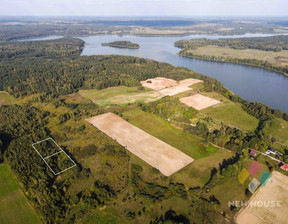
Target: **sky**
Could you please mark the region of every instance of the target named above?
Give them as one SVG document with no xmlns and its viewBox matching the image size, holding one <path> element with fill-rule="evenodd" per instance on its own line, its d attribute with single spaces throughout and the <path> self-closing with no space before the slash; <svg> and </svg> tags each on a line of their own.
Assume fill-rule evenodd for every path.
<svg viewBox="0 0 288 224">
<path fill-rule="evenodd" d="M 195 16 L 288 16 L 288 0 L 0 0 L 0 16 L 113 16 Z"/>
</svg>

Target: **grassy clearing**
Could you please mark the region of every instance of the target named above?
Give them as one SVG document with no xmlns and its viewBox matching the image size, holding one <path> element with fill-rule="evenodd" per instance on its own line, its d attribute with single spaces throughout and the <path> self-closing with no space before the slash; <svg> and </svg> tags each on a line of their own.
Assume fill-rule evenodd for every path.
<svg viewBox="0 0 288 224">
<path fill-rule="evenodd" d="M 214 195 L 219 201 L 221 205 L 221 208 L 226 210 L 227 212 L 230 210 L 228 202 L 231 201 L 243 201 L 248 200 L 248 196 L 245 195 L 245 189 L 248 188 L 248 185 L 253 178 L 250 174 L 244 183 L 245 184 L 241 184 L 238 179 L 238 176 L 234 176 L 222 181 L 213 188 L 207 195 L 209 197 L 210 195 Z M 257 163 L 261 164 L 260 165 L 260 168 L 255 175 L 255 178 L 259 180 L 262 173 L 265 170 L 271 173 L 268 168 L 268 166 L 264 164 L 267 160 L 269 164 L 274 164 L 272 160 L 268 161 L 267 157 L 261 156 L 257 158 Z M 250 159 L 246 158 L 245 160 L 244 158 L 243 168 L 247 170 L 248 173 L 249 169 L 249 168 L 254 161 Z"/>
<path fill-rule="evenodd" d="M 145 102 L 145 103 L 157 100 L 163 97 L 163 94 L 156 92 L 158 91 L 148 90 L 140 90 L 139 91 L 137 87 L 129 87 L 121 86 L 119 87 L 113 87 L 101 90 L 81 90 L 80 89 L 79 94 L 85 98 L 91 100 L 100 106 L 104 106 L 116 104 L 119 105 L 125 105 L 129 103 L 141 102 Z"/>
<path fill-rule="evenodd" d="M 181 182 L 186 184 L 184 185 L 190 187 L 195 187 L 199 186 L 201 187 L 208 181 L 210 177 L 211 171 L 214 167 L 218 168 L 219 164 L 224 160 L 222 159 L 228 159 L 234 154 L 224 149 L 220 149 L 215 153 L 214 154 L 204 158 L 199 159 L 194 161 L 184 169 L 181 170 L 175 174 L 173 176 L 177 182 Z"/>
<path fill-rule="evenodd" d="M 89 224 L 122 224 L 127 223 L 119 217 L 119 216 L 113 209 L 109 208 L 105 208 L 102 210 L 98 210 L 100 209 L 95 210 L 91 215 L 92 216 L 88 216 L 84 222 L 84 223 Z"/>
<path fill-rule="evenodd" d="M 222 209 L 224 209 L 228 211 L 230 210 L 229 203 L 227 202 L 240 201 L 244 201 L 248 199 L 245 194 L 245 186 L 244 186 L 238 182 L 237 176 L 234 176 L 218 184 L 209 192 L 208 196 L 214 195 L 219 201 Z"/>
<path fill-rule="evenodd" d="M 9 167 L 5 165 L 0 165 L 0 184 L 1 182 L 0 189 L 0 223 L 11 224 L 25 224 L 27 223 L 32 224 L 36 224 L 40 223 L 40 222 L 36 214 L 30 205 L 22 192 L 19 188 L 14 177 L 13 176 L 12 172 Z"/>
<path fill-rule="evenodd" d="M 233 102 L 227 99 L 223 96 L 217 93 L 213 92 L 208 92 L 210 93 L 200 93 L 202 94 L 217 100 L 221 101 L 221 103 L 212 107 L 207 108 L 203 110 L 200 112 L 208 116 L 222 121 L 228 125 L 235 126 L 241 129 L 250 132 L 248 131 L 253 131 L 255 130 L 257 126 L 259 121 L 254 117 L 245 112 L 241 107 L 241 105 Z"/>
<path fill-rule="evenodd" d="M 17 98 L 15 98 L 7 92 L 3 91 L 0 91 L 0 105 L 8 105 L 15 104 L 17 100 L 15 99 Z"/>
<path fill-rule="evenodd" d="M 269 134 L 277 138 L 279 142 L 283 144 L 288 145 L 288 122 L 282 119 L 280 119 L 276 118 L 275 124 L 271 127 L 268 130 L 268 134 Z"/>
<path fill-rule="evenodd" d="M 288 64 L 288 50 L 283 50 L 279 52 L 267 51 L 258 50 L 254 49 L 248 49 L 242 50 L 223 47 L 220 47 L 212 45 L 209 45 L 204 47 L 200 47 L 194 50 L 189 50 L 187 51 L 198 55 L 216 56 L 237 58 L 244 59 L 255 59 L 263 61 L 267 61 L 275 65 L 280 66 L 287 66 Z"/>
<path fill-rule="evenodd" d="M 171 126 L 169 122 L 156 115 L 145 112 L 138 109 L 127 111 L 123 113 L 124 118 L 128 119 L 128 121 L 143 130 L 152 135 L 182 151 L 193 158 L 196 159 L 202 158 L 211 155 L 217 151 L 218 149 L 212 146 L 205 147 L 202 142 L 201 138 L 195 135 L 189 134 L 184 133 L 184 131 L 175 127 Z"/>
</svg>

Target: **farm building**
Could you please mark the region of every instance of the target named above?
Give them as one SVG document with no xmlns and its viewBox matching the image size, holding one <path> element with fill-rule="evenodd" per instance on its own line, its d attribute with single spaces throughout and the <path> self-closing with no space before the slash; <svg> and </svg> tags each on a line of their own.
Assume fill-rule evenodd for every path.
<svg viewBox="0 0 288 224">
<path fill-rule="evenodd" d="M 273 154 L 276 155 L 278 154 L 276 150 L 271 148 L 267 150 L 269 151 L 268 152 Z"/>
<path fill-rule="evenodd" d="M 258 153 L 254 150 L 250 150 L 249 155 L 254 158 L 257 154 Z"/>
<path fill-rule="evenodd" d="M 286 164 L 282 164 L 284 165 L 280 166 L 280 168 L 286 171 L 288 171 L 288 165 Z"/>
</svg>

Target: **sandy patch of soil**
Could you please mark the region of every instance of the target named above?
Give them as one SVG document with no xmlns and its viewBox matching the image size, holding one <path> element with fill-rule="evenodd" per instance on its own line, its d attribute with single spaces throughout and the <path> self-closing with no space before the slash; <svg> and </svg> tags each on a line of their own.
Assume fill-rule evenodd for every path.
<svg viewBox="0 0 288 224">
<path fill-rule="evenodd" d="M 178 85 L 177 81 L 173 80 L 174 79 L 169 79 L 161 77 L 156 77 L 158 78 L 148 79 L 144 81 L 141 81 L 142 86 L 150 88 L 154 90 L 158 91 L 162 89 L 167 88 Z M 151 83 L 148 82 L 152 81 L 151 82 Z"/>
<path fill-rule="evenodd" d="M 274 171 L 271 178 L 267 182 L 265 186 L 261 186 L 251 198 L 248 202 L 246 207 L 239 211 L 235 217 L 236 223 L 241 224 L 274 224 L 287 223 L 288 217 L 288 177 L 278 172 Z M 272 201 L 279 201 L 280 206 L 272 206 Z M 263 204 L 266 206 L 261 206 Z"/>
<path fill-rule="evenodd" d="M 220 101 L 204 96 L 200 94 L 196 94 L 188 97 L 181 98 L 180 101 L 185 104 L 198 110 L 201 110 L 217 104 L 221 102 Z"/>
<path fill-rule="evenodd" d="M 87 119 L 85 120 L 93 125 L 123 146 L 132 153 L 146 162 L 150 165 L 156 168 L 163 174 L 166 176 L 169 176 L 191 163 L 194 159 L 175 148 L 160 140 L 138 128 L 116 115 L 112 113 L 107 113 Z"/>
</svg>

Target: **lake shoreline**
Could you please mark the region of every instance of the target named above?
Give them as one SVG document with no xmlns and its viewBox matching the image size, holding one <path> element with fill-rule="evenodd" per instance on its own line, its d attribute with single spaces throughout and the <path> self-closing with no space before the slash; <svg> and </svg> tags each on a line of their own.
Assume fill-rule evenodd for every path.
<svg viewBox="0 0 288 224">
<path fill-rule="evenodd" d="M 273 69 L 263 66 L 261 66 L 253 64 L 240 62 L 235 62 L 227 61 L 217 60 L 209 59 L 191 55 L 185 55 L 181 54 L 181 52 L 177 53 L 177 55 L 182 57 L 189 58 L 194 58 L 200 60 L 215 62 L 227 63 L 232 64 L 238 64 L 248 66 L 254 67 L 261 68 L 271 71 L 275 72 L 282 75 L 286 77 L 288 77 L 288 74 L 284 72 L 279 71 L 275 69 Z M 236 57 L 235 59 L 237 59 Z"/>
</svg>

